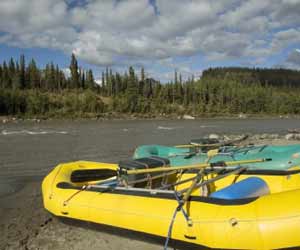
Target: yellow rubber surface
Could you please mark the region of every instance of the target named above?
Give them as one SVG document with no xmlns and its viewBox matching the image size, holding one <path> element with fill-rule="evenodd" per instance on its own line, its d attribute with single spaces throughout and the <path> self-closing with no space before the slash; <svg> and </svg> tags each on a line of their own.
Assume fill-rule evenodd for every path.
<svg viewBox="0 0 300 250">
<path fill-rule="evenodd" d="M 193 223 L 189 227 L 182 213 L 178 212 L 172 231 L 172 238 L 186 242 L 190 242 L 211 248 L 226 249 L 281 249 L 300 246 L 300 174 L 293 175 L 275 176 L 262 175 L 258 176 L 268 182 L 271 194 L 255 199 L 237 204 L 228 202 L 213 202 L 196 196 L 200 194 L 199 190 L 194 190 L 192 199 L 186 203 L 184 207 Z M 92 189 L 80 190 L 80 187 L 89 183 L 70 183 L 71 172 L 78 169 L 97 169 L 102 168 L 117 169 L 117 164 L 99 163 L 82 161 L 58 165 L 44 180 L 42 186 L 44 206 L 49 211 L 55 215 L 115 226 L 160 236 L 166 237 L 173 213 L 178 204 L 176 200 L 171 197 L 165 197 L 157 195 L 144 195 L 145 191 L 139 194 L 131 192 L 103 192 Z M 209 188 L 216 190 L 229 185 L 235 181 L 249 177 L 249 175 L 228 176 L 218 181 Z M 57 184 L 64 182 L 73 185 L 68 188 L 57 187 Z M 181 178 L 190 178 L 193 174 L 187 174 Z"/>
</svg>

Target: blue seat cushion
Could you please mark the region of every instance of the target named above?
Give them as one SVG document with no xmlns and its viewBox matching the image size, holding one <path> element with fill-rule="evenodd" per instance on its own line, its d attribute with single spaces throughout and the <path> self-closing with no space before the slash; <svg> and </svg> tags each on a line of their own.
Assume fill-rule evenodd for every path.
<svg viewBox="0 0 300 250">
<path fill-rule="evenodd" d="M 231 200 L 234 199 L 239 199 L 257 197 L 269 194 L 270 192 L 269 188 L 267 184 L 263 179 L 256 177 L 250 177 L 240 181 L 218 191 L 214 192 L 210 195 L 210 197 L 215 198 Z"/>
</svg>

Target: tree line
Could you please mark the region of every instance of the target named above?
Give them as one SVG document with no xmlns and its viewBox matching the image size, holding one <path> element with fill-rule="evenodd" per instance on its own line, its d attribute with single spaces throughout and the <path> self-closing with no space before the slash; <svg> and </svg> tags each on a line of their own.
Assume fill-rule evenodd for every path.
<svg viewBox="0 0 300 250">
<path fill-rule="evenodd" d="M 95 82 L 92 69 L 85 70 L 80 67 L 74 54 L 72 54 L 69 69 L 69 75 L 53 63 L 48 63 L 44 69 L 40 69 L 33 58 L 27 64 L 23 54 L 17 62 L 13 58 L 0 64 L 0 115 L 41 116 L 55 116 L 60 117 L 70 116 L 87 117 L 100 116 L 104 113 L 116 112 L 123 113 L 138 113 L 148 115 L 162 115 L 167 114 L 182 115 L 187 113 L 194 115 L 226 115 L 242 113 L 261 114 L 300 114 L 300 72 L 295 70 L 278 69 L 236 68 L 211 68 L 204 71 L 200 79 L 195 79 L 193 75 L 184 80 L 179 72 L 175 71 L 173 80 L 166 83 L 162 83 L 152 78 L 147 77 L 143 66 L 138 72 L 131 66 L 125 73 L 115 72 L 107 67 L 101 76 L 101 84 Z"/>
<path fill-rule="evenodd" d="M 206 70 L 202 73 L 203 78 L 209 77 L 218 78 L 230 77 L 236 79 L 244 83 L 251 83 L 255 82 L 264 85 L 280 86 L 299 87 L 300 85 L 300 74 L 298 70 L 287 69 L 279 68 L 271 68 L 273 69 L 265 68 L 256 68 L 234 67 L 226 67 L 222 68 L 218 67 L 216 68 L 210 68 Z"/>
<path fill-rule="evenodd" d="M 65 89 L 69 89 L 82 88 L 80 89 L 93 88 L 94 86 L 94 79 L 92 70 L 85 71 L 78 67 L 77 60 L 73 54 L 72 57 L 70 67 L 71 77 L 66 77 L 64 72 L 56 65 L 52 62 L 46 65 L 45 69 L 39 69 L 34 59 L 31 60 L 26 67 L 25 56 L 21 55 L 19 61 L 14 61 L 13 57 L 8 62 L 4 61 L 2 65 L 0 65 L 0 87 L 3 89 L 37 89 L 47 91 L 59 91 Z"/>
</svg>

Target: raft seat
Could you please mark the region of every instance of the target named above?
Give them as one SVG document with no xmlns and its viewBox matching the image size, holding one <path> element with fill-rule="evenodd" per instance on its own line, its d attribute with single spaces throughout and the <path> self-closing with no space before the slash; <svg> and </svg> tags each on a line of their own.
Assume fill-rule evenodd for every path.
<svg viewBox="0 0 300 250">
<path fill-rule="evenodd" d="M 158 167 L 169 166 L 170 164 L 170 163 L 169 159 L 157 156 L 150 156 L 152 157 L 147 157 L 131 160 L 133 159 L 121 161 L 119 163 L 119 167 L 125 169 L 129 170 L 130 169 L 138 169 L 153 168 Z"/>
<path fill-rule="evenodd" d="M 157 156 L 153 156 L 149 157 L 146 157 L 137 159 L 133 159 L 121 161 L 119 162 L 119 166 L 120 170 L 127 170 L 144 169 L 148 169 L 160 167 L 170 167 L 170 161 L 169 159 Z M 145 188 L 149 183 L 151 187 L 154 188 L 161 186 L 162 180 L 164 179 L 163 177 L 155 179 L 156 180 L 152 181 L 151 178 L 162 174 L 160 173 L 153 173 L 149 174 L 138 174 L 126 176 L 129 183 L 132 183 L 133 188 L 134 187 Z M 138 181 L 142 179 L 146 180 L 141 182 Z"/>
<path fill-rule="evenodd" d="M 271 193 L 267 184 L 263 179 L 256 177 L 250 177 L 243 180 L 229 186 L 218 191 L 214 192 L 209 196 L 212 198 L 225 199 L 227 200 L 240 199 L 258 197 L 269 194 Z"/>
</svg>

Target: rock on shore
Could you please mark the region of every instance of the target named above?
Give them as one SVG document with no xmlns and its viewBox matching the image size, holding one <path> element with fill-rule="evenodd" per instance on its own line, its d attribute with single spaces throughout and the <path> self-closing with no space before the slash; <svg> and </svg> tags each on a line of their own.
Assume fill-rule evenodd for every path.
<svg viewBox="0 0 300 250">
<path fill-rule="evenodd" d="M 265 133 L 263 134 L 258 134 L 248 135 L 246 142 L 249 142 L 249 140 L 253 143 L 252 141 L 257 141 L 257 143 L 260 143 L 261 140 L 279 140 L 296 141 L 300 140 L 300 131 L 299 133 L 297 132 L 298 133 L 293 132 L 295 133 L 279 134 L 272 133 L 270 134 Z M 214 134 L 210 134 L 206 137 L 210 139 L 225 140 L 233 140 L 242 138 L 246 136 L 245 134 L 235 135 L 237 134 L 231 135 L 222 135 Z"/>
</svg>

